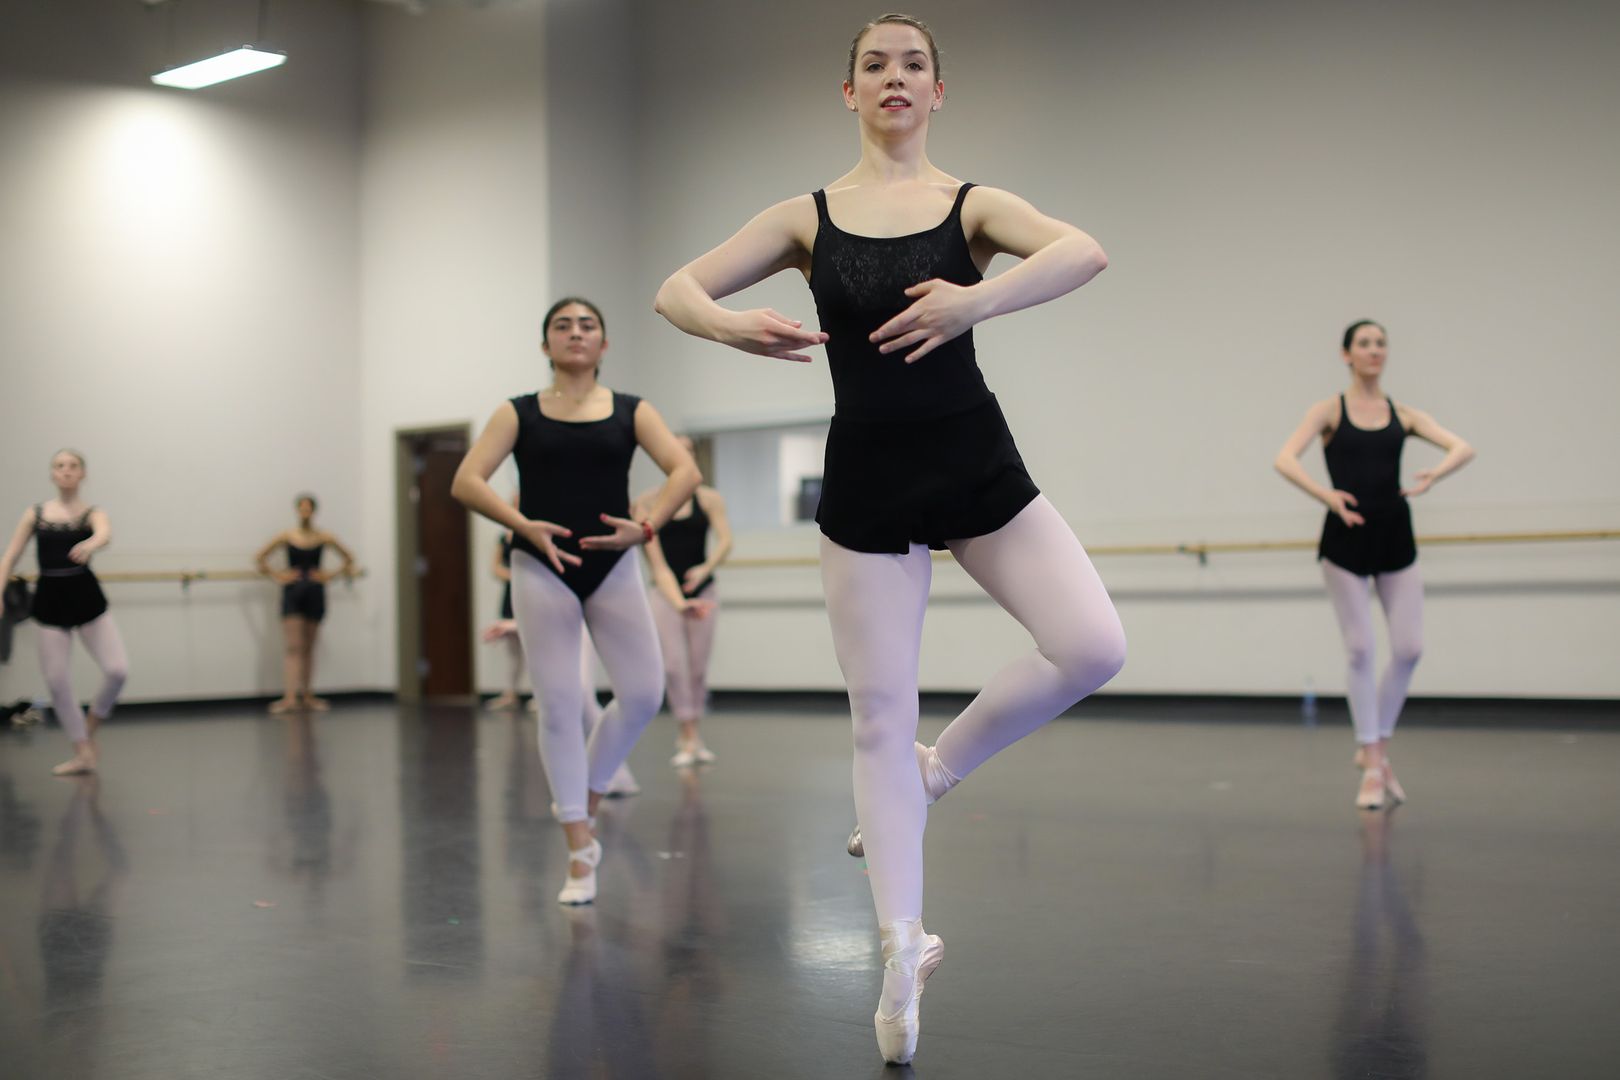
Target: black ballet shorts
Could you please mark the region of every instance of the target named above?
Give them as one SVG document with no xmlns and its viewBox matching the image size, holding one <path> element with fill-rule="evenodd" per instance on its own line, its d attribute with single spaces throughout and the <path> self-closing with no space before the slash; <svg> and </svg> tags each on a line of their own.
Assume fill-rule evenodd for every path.
<svg viewBox="0 0 1620 1080">
<path fill-rule="evenodd" d="M 317 623 L 323 620 L 326 609 L 326 591 L 323 583 L 306 579 L 283 585 L 281 611 L 282 617 L 300 617 Z"/>
<path fill-rule="evenodd" d="M 815 517 L 824 534 L 840 546 L 861 552 L 903 554 L 915 543 L 942 550 L 948 541 L 987 535 L 1005 526 L 1040 494 L 1024 465 L 996 399 L 992 395 L 983 402 L 953 415 L 923 420 L 849 420 L 834 416 L 829 430 L 820 503 Z"/>
</svg>

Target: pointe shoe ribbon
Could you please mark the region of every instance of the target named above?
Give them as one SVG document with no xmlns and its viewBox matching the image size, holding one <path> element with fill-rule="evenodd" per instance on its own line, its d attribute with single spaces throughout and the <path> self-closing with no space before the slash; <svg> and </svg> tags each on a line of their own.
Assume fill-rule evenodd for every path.
<svg viewBox="0 0 1620 1080">
<path fill-rule="evenodd" d="M 914 747 L 925 793 L 926 805 L 931 805 L 962 781 L 944 766 L 935 747 L 925 747 L 918 741 Z M 847 838 L 846 850 L 853 857 L 864 857 L 864 840 L 858 823 Z"/>
<path fill-rule="evenodd" d="M 597 840 L 593 839 L 587 848 L 570 851 L 570 863 L 577 862 L 589 868 L 591 872 L 581 877 L 569 877 L 564 887 L 558 894 L 558 903 L 570 905 L 593 903 L 596 893 L 596 876 L 595 869 L 599 865 L 603 851 L 601 843 Z"/>
<path fill-rule="evenodd" d="M 901 920 L 882 927 L 885 964 L 885 997 L 894 1000 L 887 992 L 893 975 L 909 983 L 909 989 L 898 1009 L 885 1017 L 882 1001 L 874 1016 L 874 1027 L 879 1049 L 885 1061 L 891 1064 L 908 1064 L 915 1055 L 920 1034 L 920 1000 L 927 981 L 943 960 L 943 940 L 936 935 L 926 934 L 919 920 Z"/>
</svg>

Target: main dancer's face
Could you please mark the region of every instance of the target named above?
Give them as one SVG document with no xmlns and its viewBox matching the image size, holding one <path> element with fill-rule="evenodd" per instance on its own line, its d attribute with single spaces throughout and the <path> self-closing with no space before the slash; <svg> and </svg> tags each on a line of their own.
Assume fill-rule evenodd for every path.
<svg viewBox="0 0 1620 1080">
<path fill-rule="evenodd" d="M 588 372 L 596 369 L 606 348 L 606 340 L 600 321 L 593 310 L 584 304 L 570 304 L 554 313 L 546 329 L 544 352 L 558 370 L 573 372 Z"/>
<path fill-rule="evenodd" d="M 73 490 L 79 487 L 84 477 L 85 471 L 83 465 L 76 456 L 66 452 L 55 455 L 51 462 L 51 475 L 53 483 L 59 488 Z"/>
<path fill-rule="evenodd" d="M 306 499 L 300 499 L 296 505 L 296 512 L 301 522 L 307 525 L 314 517 L 316 510 L 315 506 L 312 500 Z"/>
<path fill-rule="evenodd" d="M 1388 350 L 1386 336 L 1381 328 L 1370 324 L 1356 329 L 1349 349 L 1345 351 L 1345 359 L 1354 374 L 1364 377 L 1373 377 L 1381 374 L 1385 365 Z"/>
<path fill-rule="evenodd" d="M 923 128 L 931 112 L 940 108 L 943 100 L 943 83 L 936 77 L 926 37 L 916 28 L 902 24 L 884 23 L 867 32 L 857 46 L 853 82 L 844 82 L 845 106 L 858 113 L 863 124 L 883 134 L 899 134 Z"/>
</svg>

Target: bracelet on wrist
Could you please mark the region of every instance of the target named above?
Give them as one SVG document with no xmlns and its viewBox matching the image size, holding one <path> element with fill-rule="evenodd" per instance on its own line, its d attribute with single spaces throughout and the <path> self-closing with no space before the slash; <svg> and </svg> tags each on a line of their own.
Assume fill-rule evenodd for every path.
<svg viewBox="0 0 1620 1080">
<path fill-rule="evenodd" d="M 654 539 L 655 532 L 649 521 L 643 519 L 640 523 L 642 531 L 642 544 L 648 544 Z"/>
</svg>

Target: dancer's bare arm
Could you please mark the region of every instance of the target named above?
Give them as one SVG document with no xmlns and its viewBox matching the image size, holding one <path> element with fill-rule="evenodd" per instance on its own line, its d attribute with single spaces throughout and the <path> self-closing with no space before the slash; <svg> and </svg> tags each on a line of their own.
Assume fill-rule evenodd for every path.
<svg viewBox="0 0 1620 1080">
<path fill-rule="evenodd" d="M 965 199 L 962 211 L 962 227 L 981 266 L 998 254 L 1009 254 L 1023 261 L 1003 274 L 966 287 L 934 278 L 905 290 L 915 303 L 873 332 L 870 339 L 885 353 L 910 349 L 905 358 L 909 364 L 989 318 L 1034 306 L 1075 290 L 1090 281 L 1109 264 L 1100 243 L 1079 228 L 1040 212 L 1022 198 L 998 188 L 974 187 Z"/>
<path fill-rule="evenodd" d="M 1311 478 L 1298 459 L 1317 437 L 1331 437 L 1337 415 L 1337 398 L 1322 400 L 1312 405 L 1299 425 L 1286 441 L 1274 460 L 1275 470 L 1298 488 L 1324 504 L 1350 526 L 1364 524 L 1364 518 L 1352 508 L 1357 504 L 1354 496 L 1348 493 L 1324 487 Z"/>
<path fill-rule="evenodd" d="M 475 512 L 527 539 L 548 559 L 559 574 L 564 573 L 564 563 L 577 566 L 582 562 L 577 555 L 554 548 L 552 536 L 571 535 L 570 530 L 549 522 L 528 520 L 510 502 L 499 495 L 488 482 L 491 475 L 511 454 L 517 440 L 518 420 L 515 408 L 510 402 L 503 402 L 492 415 L 485 428 L 458 467 L 451 486 L 451 496 Z"/>
<path fill-rule="evenodd" d="M 29 507 L 22 516 L 0 561 L 0 583 L 10 579 L 20 558 L 36 528 L 35 511 L 33 507 Z"/>
<path fill-rule="evenodd" d="M 1402 494 L 1410 497 L 1423 494 L 1436 482 L 1472 461 L 1476 455 L 1474 448 L 1459 436 L 1445 428 L 1425 412 L 1408 406 L 1396 406 L 1402 421 L 1409 433 L 1447 452 L 1441 462 L 1432 468 L 1417 470 L 1413 484 L 1403 490 Z"/>
<path fill-rule="evenodd" d="M 688 500 L 701 482 L 701 474 L 692 457 L 652 405 L 644 400 L 637 405 L 634 418 L 637 443 L 666 474 L 666 481 L 646 504 L 645 516 L 640 520 L 647 522 L 655 533 L 666 524 L 678 508 Z M 601 520 L 615 529 L 611 534 L 583 537 L 580 542 L 582 549 L 621 550 L 644 542 L 645 532 L 640 521 L 603 514 Z"/>
<path fill-rule="evenodd" d="M 760 213 L 732 237 L 671 275 L 660 289 L 654 303 L 655 310 L 682 331 L 754 354 L 798 362 L 810 362 L 811 357 L 799 350 L 826 342 L 827 334 L 805 329 L 803 323 L 770 309 L 731 310 L 717 302 L 784 269 L 797 268 L 808 274 L 810 249 L 814 241 L 817 217 L 812 196 L 805 195 L 784 201 Z"/>
</svg>

